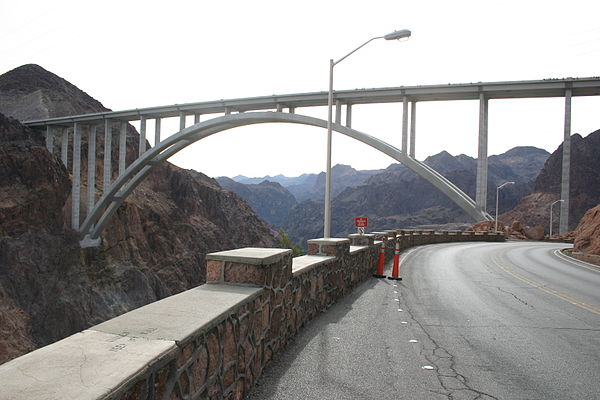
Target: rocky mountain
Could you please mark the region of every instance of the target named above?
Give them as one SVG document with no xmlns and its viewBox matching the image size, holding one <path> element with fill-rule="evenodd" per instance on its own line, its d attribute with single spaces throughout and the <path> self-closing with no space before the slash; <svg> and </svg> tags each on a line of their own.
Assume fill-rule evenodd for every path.
<svg viewBox="0 0 600 400">
<path fill-rule="evenodd" d="M 600 129 L 584 137 L 578 134 L 573 135 L 571 139 L 570 194 L 569 219 L 569 230 L 573 230 L 587 210 L 600 203 Z M 550 204 L 560 198 L 562 170 L 562 144 L 549 157 L 535 180 L 532 193 L 525 197 L 512 209 L 499 217 L 500 221 L 507 225 L 516 219 L 526 225 L 533 226 L 540 225 L 549 230 L 549 220 Z M 558 204 L 554 207 L 556 224 L 553 229 L 558 228 Z"/>
<path fill-rule="evenodd" d="M 353 220 L 354 216 L 369 216 L 369 230 L 375 231 L 397 227 L 446 227 L 450 229 L 465 228 L 471 225 L 472 221 L 464 212 L 430 184 L 400 164 L 393 164 L 384 170 L 372 175 L 361 184 L 347 187 L 334 198 L 332 205 L 332 235 L 343 236 L 354 231 Z M 496 186 L 507 181 L 515 181 L 514 185 L 506 186 L 500 193 L 500 212 L 508 210 L 516 205 L 521 198 L 531 192 L 532 186 L 531 177 L 537 175 L 548 156 L 547 151 L 531 147 L 518 147 L 499 155 L 490 157 L 488 174 L 489 178 L 488 191 L 488 210 L 493 213 L 495 205 Z M 445 151 L 426 159 L 425 163 L 438 171 L 474 198 L 475 194 L 477 160 L 465 155 L 453 156 Z M 294 241 L 301 243 L 315 234 L 323 231 L 322 212 L 323 204 L 319 201 L 302 202 L 291 211 L 284 223 L 283 227 Z M 297 221 L 303 221 L 302 226 Z"/>
<path fill-rule="evenodd" d="M 242 175 L 238 175 L 232 178 L 231 179 L 237 182 L 245 184 L 257 184 L 266 181 L 274 182 L 278 183 L 284 187 L 287 187 L 306 183 L 307 180 L 314 180 L 317 174 L 303 174 L 299 176 L 295 177 L 288 177 L 280 174 L 275 176 L 253 177 L 247 177 Z"/>
<path fill-rule="evenodd" d="M 600 204 L 587 211 L 581 219 L 575 231 L 574 250 L 577 251 L 600 256 Z"/>
<path fill-rule="evenodd" d="M 231 179 L 237 182 L 245 184 L 256 184 L 266 180 L 279 183 L 284 187 L 300 202 L 307 200 L 324 200 L 325 172 L 317 174 L 303 174 L 297 177 L 286 177 L 282 175 L 278 175 L 273 177 L 268 176 L 261 178 L 250 178 L 243 176 L 237 176 Z M 335 196 L 342 192 L 346 187 L 360 185 L 370 177 L 381 171 L 378 170 L 357 170 L 347 165 L 338 164 L 332 167 L 332 196 Z"/>
<path fill-rule="evenodd" d="M 0 114 L 0 363 L 132 309 L 203 283 L 205 274 L 205 253 L 246 246 L 275 247 L 277 241 L 271 228 L 253 212 L 248 204 L 232 192 L 222 189 L 216 181 L 200 173 L 163 163 L 131 194 L 117 212 L 102 235 L 102 245 L 97 248 L 81 249 L 77 232 L 69 228 L 71 169 L 64 166 L 58 155 L 49 153 L 45 148 L 43 134 L 24 127 L 16 120 Z M 108 110 L 98 102 L 63 79 L 35 65 L 26 65 L 0 76 L 0 112 L 26 120 Z M 130 125 L 127 142 L 127 163 L 133 162 L 140 137 Z M 86 176 L 87 141 L 83 140 L 82 176 Z M 103 135 L 98 135 L 96 146 L 102 159 Z M 116 149 L 111 156 L 116 164 L 118 156 Z M 97 174 L 99 188 L 101 174 Z M 84 179 L 83 194 L 87 184 Z"/>
<path fill-rule="evenodd" d="M 255 212 L 264 220 L 275 226 L 281 226 L 288 213 L 297 203 L 295 198 L 288 190 L 278 183 L 265 180 L 257 184 L 243 184 L 226 177 L 220 177 L 216 180 L 223 188 L 234 192 L 248 203 Z"/>
</svg>

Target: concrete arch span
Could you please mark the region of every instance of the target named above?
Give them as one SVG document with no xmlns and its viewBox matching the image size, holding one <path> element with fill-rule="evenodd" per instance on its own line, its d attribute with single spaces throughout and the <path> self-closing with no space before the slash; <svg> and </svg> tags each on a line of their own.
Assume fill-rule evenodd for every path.
<svg viewBox="0 0 600 400">
<path fill-rule="evenodd" d="M 252 112 L 227 115 L 207 120 L 186 128 L 162 141 L 158 145 L 147 151 L 127 168 L 116 180 L 109 189 L 99 200 L 80 228 L 80 232 L 86 239 L 94 241 L 98 238 L 112 216 L 124 200 L 153 169 L 157 165 L 191 144 L 219 132 L 243 126 L 266 123 L 293 123 L 326 128 L 327 121 L 312 117 L 296 114 L 277 112 Z M 389 156 L 407 167 L 432 184 L 449 198 L 475 220 L 491 219 L 490 215 L 478 209 L 474 201 L 446 178 L 428 166 L 403 153 L 398 149 L 379 139 L 353 129 L 337 124 L 333 124 L 332 129 L 338 132 L 370 146 Z"/>
</svg>

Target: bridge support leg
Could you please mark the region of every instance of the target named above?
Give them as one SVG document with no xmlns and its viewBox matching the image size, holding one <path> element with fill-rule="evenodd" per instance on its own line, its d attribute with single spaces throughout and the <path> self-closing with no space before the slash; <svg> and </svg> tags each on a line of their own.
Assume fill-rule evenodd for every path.
<svg viewBox="0 0 600 400">
<path fill-rule="evenodd" d="M 416 101 L 412 101 L 411 103 L 410 122 L 410 146 L 409 153 L 410 157 L 415 158 L 416 124 Z"/>
<path fill-rule="evenodd" d="M 121 125 L 119 141 L 119 177 L 125 171 L 126 165 L 126 148 L 127 126 L 127 122 L 122 122 Z"/>
<path fill-rule="evenodd" d="M 342 105 L 340 101 L 338 99 L 336 102 L 335 121 L 336 124 L 341 124 Z"/>
<path fill-rule="evenodd" d="M 154 142 L 154 146 L 155 148 L 159 142 L 160 144 L 161 138 L 161 118 L 156 118 L 155 121 L 155 133 Z M 197 114 L 195 116 L 195 124 L 199 122 L 200 116 L 201 115 Z"/>
<path fill-rule="evenodd" d="M 179 130 L 181 130 L 185 129 L 186 125 L 186 115 L 182 112 L 180 112 L 180 117 L 179 115 L 180 121 Z M 226 115 L 230 113 L 227 109 L 226 111 Z"/>
<path fill-rule="evenodd" d="M 565 93 L 565 106 L 564 129 L 564 135 L 562 161 L 561 195 L 562 200 L 560 208 L 559 234 L 566 234 L 569 230 L 569 212 L 570 178 L 570 158 L 571 148 L 570 144 L 571 140 L 571 102 L 572 90 L 568 88 Z"/>
<path fill-rule="evenodd" d="M 47 151 L 48 150 L 52 155 L 53 151 L 53 134 L 52 129 L 50 125 L 49 124 L 46 128 L 46 136 L 45 138 Z"/>
<path fill-rule="evenodd" d="M 108 119 L 105 120 L 104 143 L 104 153 L 103 176 L 103 193 L 106 193 L 109 189 L 111 183 L 112 169 L 112 121 Z"/>
<path fill-rule="evenodd" d="M 138 151 L 139 157 L 143 156 L 142 155 L 146 150 L 146 119 L 144 116 L 140 116 L 140 129 L 139 144 Z"/>
<path fill-rule="evenodd" d="M 87 207 L 86 212 L 89 216 L 95 204 L 95 175 L 96 167 L 95 169 L 96 153 L 96 140 L 97 126 L 95 125 L 90 128 L 88 139 L 88 150 L 87 193 Z"/>
<path fill-rule="evenodd" d="M 351 104 L 347 104 L 346 107 L 346 127 L 351 128 L 352 112 L 352 106 Z"/>
<path fill-rule="evenodd" d="M 402 128 L 402 142 L 401 149 L 404 154 L 408 154 L 408 100 L 407 96 L 403 96 L 403 105 Z"/>
<path fill-rule="evenodd" d="M 68 128 L 64 128 L 63 131 L 62 135 L 61 152 L 61 159 L 66 168 L 67 166 L 68 168 L 68 149 L 69 133 Z"/>
<path fill-rule="evenodd" d="M 488 99 L 485 98 L 484 94 L 480 94 L 479 126 L 478 149 L 478 159 L 476 185 L 476 206 L 482 211 L 486 211 L 487 205 L 487 186 L 488 164 L 488 158 L 487 154 L 488 150 Z"/>
<path fill-rule="evenodd" d="M 80 165 L 81 161 L 80 157 L 81 145 L 81 131 L 78 123 L 74 123 L 73 146 L 73 159 L 72 182 L 72 195 L 71 199 L 72 205 L 72 212 L 71 225 L 74 230 L 79 231 L 80 196 L 80 183 L 81 176 Z"/>
</svg>

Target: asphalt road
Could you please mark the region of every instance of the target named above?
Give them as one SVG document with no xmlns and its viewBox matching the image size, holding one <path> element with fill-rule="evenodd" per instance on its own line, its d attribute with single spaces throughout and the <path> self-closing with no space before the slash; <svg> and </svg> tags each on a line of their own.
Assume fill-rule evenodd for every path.
<svg viewBox="0 0 600 400">
<path fill-rule="evenodd" d="M 255 399 L 600 399 L 600 268 L 562 258 L 554 251 L 562 245 L 527 242 L 471 243 L 421 246 L 402 253 L 401 282 L 372 278 L 358 287 L 338 304 L 312 321 L 265 371 L 248 398 Z"/>
</svg>

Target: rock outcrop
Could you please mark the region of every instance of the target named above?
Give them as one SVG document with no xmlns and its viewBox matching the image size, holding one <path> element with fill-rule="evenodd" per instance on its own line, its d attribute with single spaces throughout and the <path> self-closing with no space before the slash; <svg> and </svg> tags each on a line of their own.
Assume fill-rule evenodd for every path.
<svg viewBox="0 0 600 400">
<path fill-rule="evenodd" d="M 132 309 L 203 283 L 205 275 L 205 253 L 247 246 L 276 247 L 277 241 L 271 228 L 238 196 L 221 188 L 215 180 L 193 170 L 184 170 L 166 162 L 158 166 L 144 182 L 128 197 L 107 226 L 100 248 L 80 249 L 78 234 L 69 227 L 71 181 L 70 172 L 57 156 L 46 151 L 42 133 L 24 127 L 16 120 L 0 115 L 0 363 L 42 346 Z M 33 119 L 107 110 L 101 104 L 55 75 L 36 66 L 25 66 L 0 77 L 0 111 L 25 109 L 22 113 L 10 112 L 24 119 Z M 130 125 L 128 132 L 128 163 L 132 162 L 140 137 Z M 98 135 L 97 146 L 102 158 L 103 135 Z M 82 176 L 86 177 L 84 156 Z M 85 142 L 81 153 L 86 155 Z M 86 193 L 86 181 L 81 192 Z M 96 184 L 100 187 L 100 173 Z"/>
<path fill-rule="evenodd" d="M 580 252 L 600 256 L 600 204 L 589 210 L 585 213 L 575 231 L 574 250 Z"/>
<path fill-rule="evenodd" d="M 570 193 L 569 216 L 569 230 L 573 230 L 586 211 L 600 202 L 600 156 L 600 129 L 590 134 L 584 138 L 578 134 L 573 135 L 571 139 Z M 526 225 L 533 226 L 538 225 L 544 227 L 549 234 L 550 204 L 560 198 L 562 167 L 562 143 L 547 160 L 534 183 L 533 192 L 525 197 L 512 209 L 499 217 L 500 222 L 507 224 L 514 220 L 520 220 Z M 558 232 L 559 211 L 560 205 L 556 204 L 553 209 L 554 213 L 553 231 Z"/>
</svg>

